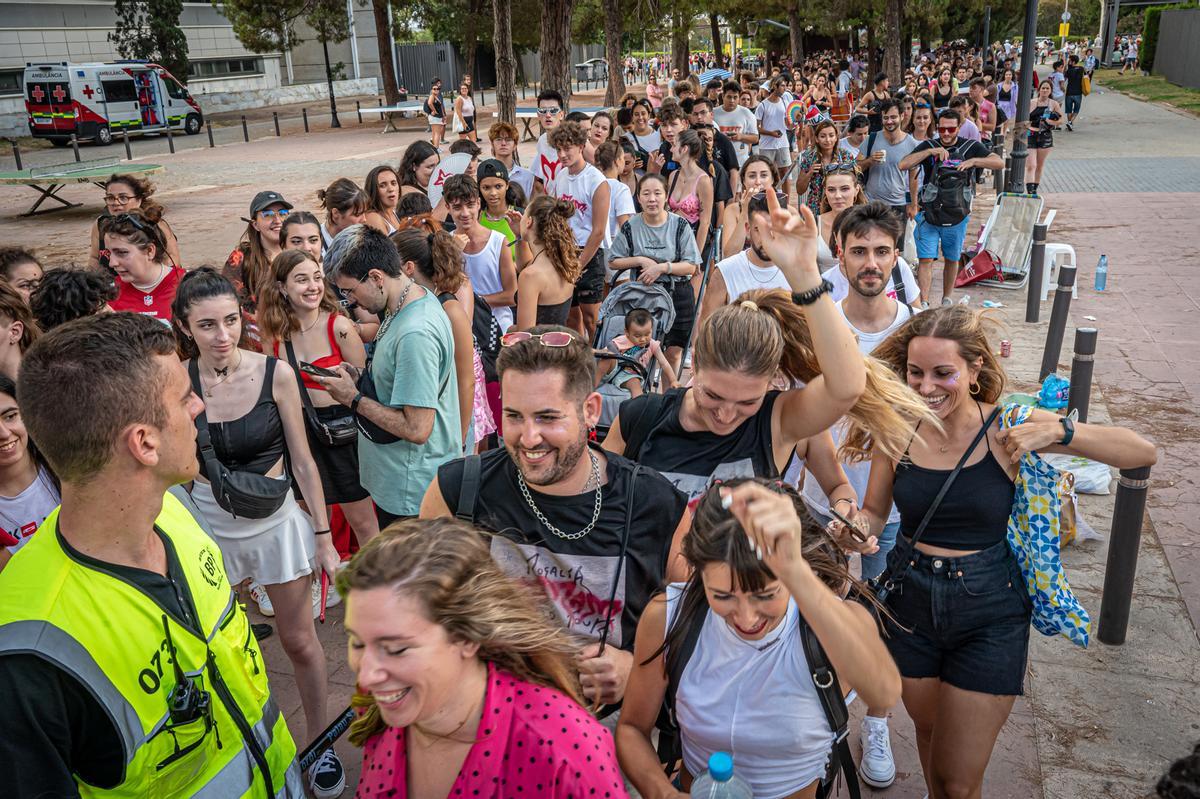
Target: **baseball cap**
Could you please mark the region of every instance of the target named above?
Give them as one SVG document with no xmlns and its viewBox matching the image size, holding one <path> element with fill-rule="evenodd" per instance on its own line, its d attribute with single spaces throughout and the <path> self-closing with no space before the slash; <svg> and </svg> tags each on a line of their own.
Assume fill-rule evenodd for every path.
<svg viewBox="0 0 1200 799">
<path fill-rule="evenodd" d="M 273 204 L 281 204 L 286 208 L 290 210 L 295 207 L 278 193 L 273 191 L 263 191 L 256 194 L 251 202 L 250 207 L 249 214 L 252 218 L 260 211 Z"/>
<path fill-rule="evenodd" d="M 486 178 L 497 178 L 505 181 L 509 181 L 509 173 L 503 163 L 495 159 L 489 159 L 480 163 L 477 167 L 476 172 L 477 182 L 481 182 Z"/>
</svg>

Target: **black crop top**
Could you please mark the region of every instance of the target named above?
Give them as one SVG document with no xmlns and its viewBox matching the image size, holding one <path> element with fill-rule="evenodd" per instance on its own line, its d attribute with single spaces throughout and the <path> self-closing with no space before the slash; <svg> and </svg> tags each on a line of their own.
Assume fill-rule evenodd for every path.
<svg viewBox="0 0 1200 799">
<path fill-rule="evenodd" d="M 984 440 L 978 446 L 985 448 L 985 455 L 978 462 L 964 466 L 924 531 L 919 542 L 942 548 L 969 551 L 985 549 L 1005 539 L 1015 493 L 1015 485 L 999 462 L 995 458 Z M 906 455 L 896 467 L 893 490 L 893 500 L 901 516 L 900 532 L 910 539 L 951 471 L 925 468 L 911 462 Z"/>
<path fill-rule="evenodd" d="M 277 360 L 267 356 L 262 392 L 249 412 L 237 419 L 225 422 L 207 422 L 214 451 L 220 463 L 232 471 L 245 471 L 266 475 L 284 454 L 286 448 L 282 421 L 272 393 L 274 371 Z M 188 366 L 194 391 L 201 393 L 197 363 L 194 358 Z M 197 448 L 201 474 L 208 478 L 203 457 Z"/>
</svg>

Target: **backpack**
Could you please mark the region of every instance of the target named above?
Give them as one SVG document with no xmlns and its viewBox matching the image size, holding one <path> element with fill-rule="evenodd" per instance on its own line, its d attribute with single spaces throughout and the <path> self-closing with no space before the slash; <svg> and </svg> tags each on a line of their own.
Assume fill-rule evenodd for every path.
<svg viewBox="0 0 1200 799">
<path fill-rule="evenodd" d="M 836 674 L 815 633 L 801 615 L 799 619 L 800 633 L 806 661 L 827 722 L 834 734 L 833 752 L 828 761 L 827 770 L 817 790 L 817 799 L 827 799 L 835 794 L 835 781 L 839 773 L 843 772 L 851 799 L 861 799 L 861 791 L 855 765 L 849 744 L 849 712 Z M 664 698 L 664 710 L 658 719 L 659 741 L 658 753 L 661 761 L 669 768 L 681 757 L 681 743 L 675 713 L 675 697 L 687 663 L 694 651 L 708 613 L 706 608 L 697 620 L 690 620 L 678 656 L 672 659 L 667 675 L 668 683 Z"/>
<path fill-rule="evenodd" d="M 499 380 L 496 365 L 500 349 L 500 342 L 503 332 L 493 314 L 491 307 L 481 295 L 474 293 L 474 312 L 472 318 L 472 334 L 476 348 L 478 348 L 486 382 L 494 382 Z"/>
<path fill-rule="evenodd" d="M 974 170 L 963 170 L 947 167 L 942 163 L 934 163 L 934 177 L 920 189 L 920 202 L 925 221 L 933 226 L 946 227 L 957 225 L 970 215 L 975 189 Z"/>
</svg>

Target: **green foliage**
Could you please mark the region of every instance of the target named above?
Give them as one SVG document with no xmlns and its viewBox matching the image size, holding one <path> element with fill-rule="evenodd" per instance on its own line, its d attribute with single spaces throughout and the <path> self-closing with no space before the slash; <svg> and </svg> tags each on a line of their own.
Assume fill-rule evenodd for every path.
<svg viewBox="0 0 1200 799">
<path fill-rule="evenodd" d="M 1146 72 L 1152 72 L 1160 28 L 1162 12 L 1166 10 L 1174 10 L 1193 9 L 1199 7 L 1197 3 L 1183 4 L 1146 7 L 1144 15 L 1143 40 L 1139 55 L 1142 67 Z"/>
<path fill-rule="evenodd" d="M 214 6 L 230 21 L 235 35 L 241 44 L 252 52 L 267 52 L 291 49 L 303 40 L 296 32 L 296 24 L 303 19 L 316 33 L 317 42 L 338 42 L 347 39 L 349 28 L 345 0 L 276 0 L 268 4 L 260 0 L 212 0 Z"/>
<path fill-rule="evenodd" d="M 115 45 L 119 56 L 128 59 L 146 59 L 160 64 L 182 82 L 186 82 L 188 75 L 188 44 L 185 35 L 179 25 L 179 19 L 183 4 L 181 0 L 116 0 L 115 9 L 117 20 L 114 31 L 108 34 L 108 40 Z"/>
</svg>

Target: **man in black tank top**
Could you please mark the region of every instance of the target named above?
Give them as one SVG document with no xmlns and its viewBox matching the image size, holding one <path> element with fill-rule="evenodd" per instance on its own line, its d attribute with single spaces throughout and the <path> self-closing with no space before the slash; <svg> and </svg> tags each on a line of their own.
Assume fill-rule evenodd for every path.
<svg viewBox="0 0 1200 799">
<path fill-rule="evenodd" d="M 444 464 L 426 493 L 420 511 L 422 519 L 453 515 L 497 534 L 491 540 L 492 556 L 510 575 L 541 585 L 581 646 L 580 677 L 585 696 L 609 705 L 621 701 L 630 669 L 637 621 L 653 593 L 663 585 L 689 522 L 685 497 L 658 473 L 588 444 L 588 434 L 599 418 L 600 396 L 594 392 L 595 366 L 591 350 L 576 332 L 557 326 L 537 326 L 529 333 L 507 335 L 497 363 L 502 388 L 504 448 Z"/>
</svg>

